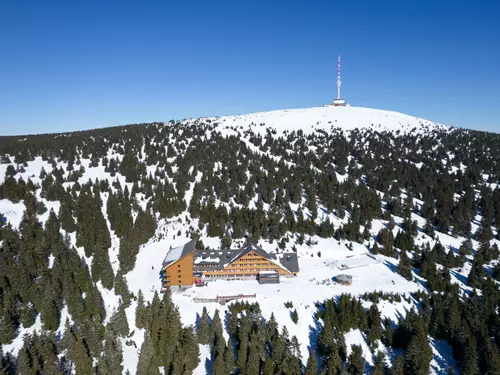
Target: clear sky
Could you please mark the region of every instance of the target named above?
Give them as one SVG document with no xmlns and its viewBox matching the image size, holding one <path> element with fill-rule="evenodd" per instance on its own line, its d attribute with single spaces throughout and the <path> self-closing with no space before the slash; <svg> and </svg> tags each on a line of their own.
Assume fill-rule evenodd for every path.
<svg viewBox="0 0 500 375">
<path fill-rule="evenodd" d="M 500 8 L 499 1 L 385 0 L 352 1 L 348 0 L 266 0 L 197 1 L 185 0 L 142 1 L 50 1 L 1 0 L 0 5 L 0 134 L 57 132 L 133 123 L 292 108 L 319 106 L 332 100 L 336 95 L 335 83 L 337 53 L 342 57 L 343 96 L 351 105 L 394 110 L 446 124 L 500 132 Z"/>
</svg>

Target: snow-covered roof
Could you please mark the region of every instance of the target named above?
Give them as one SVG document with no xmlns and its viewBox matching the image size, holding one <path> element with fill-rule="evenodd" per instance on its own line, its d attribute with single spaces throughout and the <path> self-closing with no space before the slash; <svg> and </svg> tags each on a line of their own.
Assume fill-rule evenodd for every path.
<svg viewBox="0 0 500 375">
<path fill-rule="evenodd" d="M 346 282 L 352 282 L 352 276 L 350 275 L 344 274 L 340 274 L 335 277 L 335 278 L 337 281 Z"/>
<path fill-rule="evenodd" d="M 242 248 L 238 249 L 211 251 L 197 251 L 195 254 L 195 259 L 194 263 L 197 265 L 208 265 L 222 269 L 223 268 L 251 252 L 254 252 L 275 264 L 279 267 L 290 272 L 299 272 L 297 253 L 283 253 L 278 255 L 264 251 L 263 249 L 256 245 L 251 243 L 246 243 Z"/>
<path fill-rule="evenodd" d="M 195 249 L 195 245 L 196 245 L 197 240 L 196 238 L 183 245 L 170 249 L 166 255 L 163 262 L 163 266 L 166 266 L 182 258 L 190 253 Z"/>
<path fill-rule="evenodd" d="M 261 271 L 260 270 L 259 275 L 278 275 L 278 272 L 276 271 Z"/>
</svg>

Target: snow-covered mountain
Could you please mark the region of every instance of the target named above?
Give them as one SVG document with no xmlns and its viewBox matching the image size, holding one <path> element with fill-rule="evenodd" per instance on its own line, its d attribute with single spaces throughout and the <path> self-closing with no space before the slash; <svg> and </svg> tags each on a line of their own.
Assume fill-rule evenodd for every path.
<svg viewBox="0 0 500 375">
<path fill-rule="evenodd" d="M 0 137 L 0 215 L 24 238 L 23 221 L 29 208 L 25 194 L 35 196 L 38 221 L 45 225 L 52 209 L 61 221 L 65 208 L 76 223 L 76 232 L 61 227 L 61 233 L 86 263 L 103 301 L 107 324 L 120 307 L 122 296 L 117 290 L 118 274 L 123 273 L 130 292 L 135 296 L 125 310 L 130 334 L 120 338 L 123 352 L 123 370 L 135 374 L 146 329 L 136 327 L 137 296 L 140 290 L 147 303 L 161 288 L 160 274 L 162 262 L 168 250 L 198 236 L 205 247 L 217 249 L 226 236 L 235 248 L 243 244 L 245 235 L 269 252 L 296 251 L 299 257 L 300 275 L 276 285 L 260 285 L 255 281 L 213 281 L 206 287 L 172 292 L 184 326 L 195 324 L 204 305 L 212 317 L 217 308 L 223 317 L 229 306 L 195 303 L 193 298 L 255 293 L 264 319 L 274 314 L 280 327 L 286 326 L 290 335 L 297 337 L 304 366 L 310 349 L 315 349 L 322 323 L 317 319 L 318 304 L 346 293 L 360 298 L 367 311 L 373 303 L 367 295 L 377 291 L 391 296 L 376 302 L 381 320 L 389 319 L 394 325 L 412 309 L 423 307 L 415 292 L 431 293 L 434 288 L 424 276 L 419 264 L 424 245 L 463 257 L 463 264 L 454 267 L 436 262 L 437 272 L 443 269 L 464 298 L 473 291 L 467 279 L 485 242 L 492 248 L 499 245 L 497 226 L 500 217 L 499 180 L 499 135 L 458 129 L 395 112 L 353 107 L 320 107 L 117 127 L 84 132 L 20 137 Z M 113 287 L 105 288 L 105 276 L 95 277 L 97 251 L 89 252 L 80 227 L 84 226 L 82 190 L 87 183 L 100 206 L 110 239 L 103 262 L 109 262 L 116 280 Z M 388 347 L 380 340 L 370 346 L 364 331 L 354 327 L 344 335 L 349 357 L 352 344 L 361 345 L 367 373 L 371 371 L 377 350 L 383 351 L 388 367 L 402 350 Z M 445 338 L 428 334 L 432 352 L 431 373 L 438 374 L 463 367 Z M 153 216 L 156 223 L 152 236 L 137 244 L 137 251 L 126 249 L 130 231 L 144 211 Z M 39 332 L 46 328 L 38 312 L 34 323 L 26 328 L 21 321 L 16 338 L 2 345 L 3 353 L 16 354 L 23 346 L 23 334 Z M 200 362 L 194 374 L 206 374 L 213 364 L 209 347 L 202 344 Z M 55 333 L 64 334 L 66 321 L 75 322 L 64 298 Z M 401 275 L 401 254 L 414 261 L 411 280 Z M 333 276 L 347 272 L 354 278 L 350 287 L 333 283 Z M 478 266 L 492 276 L 498 259 L 487 259 Z M 469 234 L 474 252 L 462 254 L 458 252 Z M 54 266 L 54 251 L 48 250 L 47 268 Z M 403 233 L 410 233 L 411 245 L 404 249 Z M 292 309 L 298 312 L 298 323 L 291 322 Z M 129 258 L 134 260 L 130 272 L 124 267 Z M 4 235 L 1 247 L 10 246 Z M 415 232 L 407 226 L 414 220 Z"/>
<path fill-rule="evenodd" d="M 398 112 L 359 107 L 336 107 L 329 106 L 312 108 L 279 110 L 238 115 L 195 119 L 184 121 L 184 123 L 190 123 L 209 120 L 218 122 L 225 128 L 233 126 L 239 127 L 253 125 L 256 132 L 262 134 L 266 127 L 272 127 L 278 134 L 300 130 L 306 134 L 319 130 L 329 131 L 333 128 L 338 128 L 344 131 L 351 131 L 355 129 L 363 129 L 367 128 L 379 131 L 389 131 L 406 133 L 411 132 L 424 133 L 434 129 L 448 129 L 449 127 L 416 117 L 409 116 Z M 265 123 L 264 128 L 258 126 Z"/>
</svg>

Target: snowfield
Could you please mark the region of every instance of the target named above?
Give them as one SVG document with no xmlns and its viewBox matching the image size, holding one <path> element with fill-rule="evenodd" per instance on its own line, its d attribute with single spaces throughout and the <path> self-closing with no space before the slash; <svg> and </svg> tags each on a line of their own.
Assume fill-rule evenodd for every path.
<svg viewBox="0 0 500 375">
<path fill-rule="evenodd" d="M 333 107 L 329 106 L 301 109 L 290 109 L 239 115 L 235 116 L 211 117 L 206 118 L 185 120 L 184 123 L 192 123 L 199 120 L 208 120 L 220 124 L 223 128 L 234 127 L 251 127 L 254 132 L 264 134 L 267 127 L 273 128 L 280 134 L 286 131 L 290 132 L 302 130 L 306 134 L 319 130 L 329 131 L 338 128 L 345 132 L 363 128 L 371 128 L 377 131 L 399 131 L 403 133 L 414 132 L 422 133 L 428 131 L 427 128 L 442 129 L 451 129 L 450 127 L 419 118 L 397 112 L 358 107 Z"/>
</svg>

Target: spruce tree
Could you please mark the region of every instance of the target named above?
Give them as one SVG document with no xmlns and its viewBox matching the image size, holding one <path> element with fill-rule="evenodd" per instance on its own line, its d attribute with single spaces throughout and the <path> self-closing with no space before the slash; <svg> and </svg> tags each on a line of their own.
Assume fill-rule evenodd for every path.
<svg viewBox="0 0 500 375">
<path fill-rule="evenodd" d="M 129 333 L 129 327 L 126 315 L 124 303 L 120 303 L 117 310 L 116 309 L 110 319 L 110 330 L 116 335 L 122 337 L 127 337 Z"/>
<path fill-rule="evenodd" d="M 424 332 L 415 334 L 409 343 L 408 347 L 406 351 L 405 360 L 405 374 L 423 375 L 427 375 L 429 373 L 430 363 L 433 357 L 431 348 L 428 342 L 427 336 Z"/>
<path fill-rule="evenodd" d="M 387 375 L 388 373 L 388 369 L 385 363 L 385 356 L 383 352 L 379 351 L 378 351 L 376 355 L 373 368 L 372 375 Z"/>
<path fill-rule="evenodd" d="M 200 318 L 197 335 L 198 341 L 201 344 L 205 345 L 210 343 L 211 341 L 210 337 L 211 335 L 211 327 L 210 325 L 208 313 L 206 308 L 204 305 L 203 309 L 202 314 Z"/>
<path fill-rule="evenodd" d="M 233 373 L 235 365 L 234 351 L 232 343 L 231 338 L 228 338 L 224 354 L 225 373 L 226 375 L 230 375 Z"/>
<path fill-rule="evenodd" d="M 307 362 L 307 363 L 304 375 L 317 375 L 318 371 L 318 365 L 315 352 L 310 352 Z"/>
<path fill-rule="evenodd" d="M 411 264 L 409 259 L 406 253 L 406 250 L 401 250 L 398 267 L 397 269 L 399 274 L 405 278 L 406 279 L 410 281 L 413 279 L 412 275 Z"/>
<path fill-rule="evenodd" d="M 104 349 L 101 357 L 98 362 L 98 374 L 107 375 L 121 375 L 123 371 L 123 367 L 122 362 L 123 360 L 121 342 L 111 331 L 107 330 L 105 336 L 105 340 Z"/>
<path fill-rule="evenodd" d="M 405 375 L 405 360 L 402 354 L 399 354 L 392 366 L 391 371 L 391 375 Z"/>
<path fill-rule="evenodd" d="M 477 349 L 476 343 L 474 339 L 469 339 L 466 345 L 466 348 L 463 360 L 461 366 L 461 373 L 464 375 L 479 375 L 479 369 Z"/>
<path fill-rule="evenodd" d="M 249 348 L 247 361 L 243 370 L 243 372 L 242 370 L 243 375 L 248 375 L 259 374 L 260 372 L 260 359 L 258 346 L 257 342 L 250 342 L 250 346 Z"/>
<path fill-rule="evenodd" d="M 350 355 L 349 355 L 347 367 L 349 374 L 354 375 L 363 375 L 364 373 L 364 360 L 362 356 L 362 351 L 361 346 L 357 345 L 352 345 L 351 348 L 352 350 Z"/>
<path fill-rule="evenodd" d="M 17 328 L 14 320 L 11 314 L 5 311 L 0 317 L 0 345 L 10 344 L 14 339 L 17 335 Z"/>
<path fill-rule="evenodd" d="M 126 307 L 130 306 L 132 293 L 129 290 L 127 282 L 124 276 L 121 271 L 122 270 L 118 270 L 118 271 L 115 278 L 115 295 L 117 295 L 121 296 L 122 301 L 125 307 Z"/>
<path fill-rule="evenodd" d="M 270 355 L 267 355 L 265 358 L 263 366 L 262 375 L 274 375 L 275 371 L 275 367 L 273 361 L 273 360 Z"/>
<path fill-rule="evenodd" d="M 212 370 L 212 375 L 225 375 L 225 373 L 226 369 L 223 357 L 223 354 L 218 354 L 215 359 L 213 363 Z"/>
<path fill-rule="evenodd" d="M 135 323 L 136 327 L 140 329 L 146 327 L 146 323 L 148 320 L 146 317 L 146 309 L 143 294 L 141 290 L 139 290 L 137 298 L 137 303 L 135 319 Z"/>
<path fill-rule="evenodd" d="M 75 343 L 72 353 L 70 355 L 71 360 L 74 362 L 75 370 L 77 374 L 90 375 L 93 373 L 92 366 L 92 361 L 87 347 L 82 339 L 78 339 Z"/>
<path fill-rule="evenodd" d="M 216 309 L 211 324 L 210 336 L 210 340 L 213 344 L 215 346 L 219 346 L 218 350 L 219 349 L 224 347 L 222 346 L 225 345 L 225 341 L 223 337 L 223 328 L 218 309 Z"/>
<path fill-rule="evenodd" d="M 155 354 L 155 349 L 150 335 L 146 330 L 144 340 L 141 346 L 138 362 L 137 369 L 137 375 L 148 375 L 149 371 L 150 365 Z"/>
</svg>

